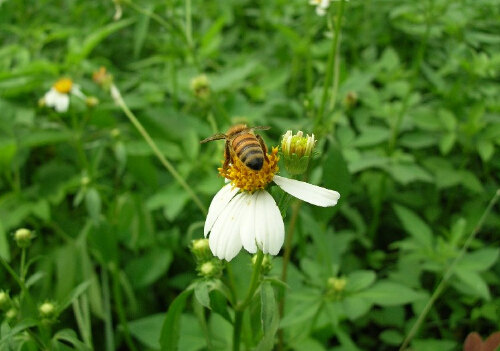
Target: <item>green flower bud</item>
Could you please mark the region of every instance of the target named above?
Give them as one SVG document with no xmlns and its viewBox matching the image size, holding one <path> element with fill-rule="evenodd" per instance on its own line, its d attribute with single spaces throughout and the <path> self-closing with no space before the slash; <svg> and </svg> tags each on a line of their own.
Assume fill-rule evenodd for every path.
<svg viewBox="0 0 500 351">
<path fill-rule="evenodd" d="M 54 303 L 47 301 L 43 303 L 38 307 L 38 312 L 40 316 L 44 322 L 50 323 L 54 322 L 57 318 L 58 314 L 57 309 Z"/>
<path fill-rule="evenodd" d="M 292 131 L 288 130 L 283 136 L 281 144 L 281 150 L 284 157 L 285 167 L 291 175 L 298 175 L 304 173 L 307 169 L 316 141 L 313 133 L 310 137 L 308 134 L 305 138 L 302 131 L 299 131 L 296 135 L 292 135 Z"/>
<path fill-rule="evenodd" d="M 202 100 L 207 100 L 210 96 L 211 92 L 210 87 L 210 83 L 207 76 L 204 74 L 198 76 L 193 78 L 190 83 L 190 86 L 191 90 L 195 96 Z"/>
<path fill-rule="evenodd" d="M 332 299 L 337 300 L 341 298 L 342 296 L 343 291 L 344 291 L 347 284 L 347 279 L 343 277 L 330 277 L 327 281 L 327 295 Z"/>
<path fill-rule="evenodd" d="M 192 241 L 191 244 L 191 248 L 190 246 L 191 251 L 198 261 L 199 262 L 203 262 L 211 260 L 213 258 L 213 254 L 211 252 L 208 239 L 204 238 L 202 239 L 197 239 Z"/>
<path fill-rule="evenodd" d="M 24 228 L 19 228 L 14 234 L 14 238 L 19 248 L 26 248 L 30 246 L 31 242 L 31 241 L 34 237 L 34 235 L 32 231 L 28 229 Z"/>
<path fill-rule="evenodd" d="M 17 317 L 18 311 L 13 307 L 12 307 L 5 313 L 5 317 L 8 321 L 12 320 Z"/>
<path fill-rule="evenodd" d="M 265 275 L 269 273 L 271 270 L 273 266 L 272 258 L 270 255 L 266 254 L 265 254 L 262 261 L 261 268 L 261 274 Z M 253 267 L 256 263 L 257 257 L 257 254 L 255 254 L 254 256 L 253 254 L 251 261 Z"/>
<path fill-rule="evenodd" d="M 9 293 L 2 290 L 0 290 L 0 308 L 1 310 L 5 310 L 9 309 L 12 305 L 12 302 L 10 298 Z"/>
<path fill-rule="evenodd" d="M 222 261 L 216 258 L 214 258 L 209 261 L 204 262 L 199 265 L 197 269 L 199 273 L 199 275 L 204 277 L 207 278 L 218 278 L 222 275 L 223 267 Z"/>
</svg>

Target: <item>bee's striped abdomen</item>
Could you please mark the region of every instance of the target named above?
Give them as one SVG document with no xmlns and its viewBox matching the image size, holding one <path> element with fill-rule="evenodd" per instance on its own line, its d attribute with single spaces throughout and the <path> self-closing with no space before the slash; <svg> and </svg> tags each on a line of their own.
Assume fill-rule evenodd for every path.
<svg viewBox="0 0 500 351">
<path fill-rule="evenodd" d="M 247 133 L 249 134 L 238 135 L 233 141 L 232 146 L 236 156 L 249 168 L 256 171 L 261 170 L 263 165 L 264 159 L 264 154 L 261 146 L 255 135 Z"/>
</svg>

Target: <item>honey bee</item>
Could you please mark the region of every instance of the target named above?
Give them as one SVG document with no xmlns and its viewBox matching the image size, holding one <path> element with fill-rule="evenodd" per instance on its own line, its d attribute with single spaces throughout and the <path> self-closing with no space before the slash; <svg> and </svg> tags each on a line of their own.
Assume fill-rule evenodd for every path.
<svg viewBox="0 0 500 351">
<path fill-rule="evenodd" d="M 264 159 L 268 161 L 267 156 L 267 148 L 261 136 L 253 133 L 254 130 L 267 130 L 271 127 L 264 126 L 248 127 L 244 124 L 239 124 L 229 128 L 226 134 L 221 133 L 217 133 L 199 142 L 204 143 L 215 140 L 225 139 L 225 161 L 222 169 L 227 169 L 228 165 L 236 158 L 240 159 L 245 166 L 252 170 L 257 171 L 261 170 L 264 163 Z"/>
</svg>

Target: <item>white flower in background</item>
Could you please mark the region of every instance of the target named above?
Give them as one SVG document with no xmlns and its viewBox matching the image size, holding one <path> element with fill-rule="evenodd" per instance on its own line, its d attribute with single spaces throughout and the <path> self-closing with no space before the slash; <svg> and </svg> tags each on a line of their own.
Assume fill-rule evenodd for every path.
<svg viewBox="0 0 500 351">
<path fill-rule="evenodd" d="M 325 15 L 330 3 L 330 0 L 309 0 L 309 4 L 312 5 L 316 6 L 316 14 L 319 16 L 323 16 Z"/>
<path fill-rule="evenodd" d="M 326 10 L 327 10 L 330 4 L 330 2 L 335 1 L 343 1 L 341 0 L 309 0 L 309 4 L 312 5 L 316 6 L 316 14 L 319 16 L 323 16 L 326 14 Z M 350 0 L 346 0 L 344 1 L 348 1 Z"/>
<path fill-rule="evenodd" d="M 56 111 L 61 113 L 67 111 L 69 107 L 70 99 L 69 94 L 72 94 L 82 99 L 82 100 L 86 100 L 86 96 L 81 92 L 78 86 L 74 84 L 72 80 L 68 78 L 61 78 L 54 84 L 48 92 L 46 92 L 43 98 L 43 103 L 49 107 L 53 107 Z"/>
<path fill-rule="evenodd" d="M 284 223 L 279 209 L 274 199 L 266 190 L 267 186 L 273 182 L 286 192 L 302 200 L 318 206 L 325 207 L 336 205 L 341 195 L 337 192 L 296 180 L 284 178 L 275 174 L 278 170 L 278 148 L 273 148 L 264 163 L 260 171 L 251 170 L 242 163 L 238 158 L 234 158 L 234 164 L 229 165 L 227 169 L 219 168 L 219 173 L 230 182 L 217 193 L 211 202 L 204 228 L 205 237 L 209 235 L 209 245 L 213 254 L 219 258 L 229 261 L 235 257 L 243 246 L 249 253 L 256 253 L 258 248 L 265 254 L 278 255 L 284 241 Z"/>
</svg>

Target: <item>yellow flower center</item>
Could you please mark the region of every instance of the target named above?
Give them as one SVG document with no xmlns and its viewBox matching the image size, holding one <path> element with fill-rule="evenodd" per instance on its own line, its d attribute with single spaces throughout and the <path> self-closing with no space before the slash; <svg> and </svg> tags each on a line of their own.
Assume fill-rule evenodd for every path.
<svg viewBox="0 0 500 351">
<path fill-rule="evenodd" d="M 53 87 L 57 92 L 65 94 L 68 94 L 71 90 L 73 83 L 73 82 L 71 79 L 67 78 L 60 78 L 53 86 Z"/>
<path fill-rule="evenodd" d="M 271 149 L 271 153 L 266 156 L 269 161 L 265 160 L 262 169 L 258 171 L 253 170 L 244 165 L 240 158 L 235 157 L 233 161 L 235 161 L 226 168 L 228 169 L 218 168 L 220 175 L 231 181 L 232 185 L 239 188 L 244 191 L 253 192 L 259 189 L 263 189 L 272 181 L 275 174 L 279 169 L 278 164 L 279 159 L 277 147 Z"/>
</svg>

